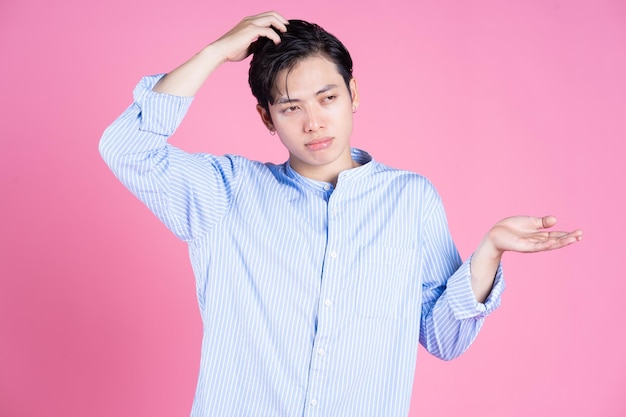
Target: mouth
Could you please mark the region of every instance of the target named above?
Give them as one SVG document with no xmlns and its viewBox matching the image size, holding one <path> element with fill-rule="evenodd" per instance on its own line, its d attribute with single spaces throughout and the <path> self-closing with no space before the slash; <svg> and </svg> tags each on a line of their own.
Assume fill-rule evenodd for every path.
<svg viewBox="0 0 626 417">
<path fill-rule="evenodd" d="M 322 150 L 328 148 L 332 144 L 333 138 L 331 137 L 324 137 L 322 138 L 318 138 L 311 141 L 305 144 L 305 145 L 308 149 L 316 151 L 317 150 Z"/>
</svg>

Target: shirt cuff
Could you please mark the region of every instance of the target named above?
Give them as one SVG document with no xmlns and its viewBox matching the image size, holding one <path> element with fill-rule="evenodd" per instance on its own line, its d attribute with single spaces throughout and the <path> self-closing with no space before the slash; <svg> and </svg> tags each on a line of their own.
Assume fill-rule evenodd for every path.
<svg viewBox="0 0 626 417">
<path fill-rule="evenodd" d="M 194 97 L 186 97 L 154 92 L 152 89 L 157 82 L 165 75 L 163 74 L 143 77 L 133 91 L 133 95 L 135 103 L 141 109 L 140 118 L 140 130 L 166 136 L 171 136 L 182 121 Z"/>
<path fill-rule="evenodd" d="M 446 288 L 447 298 L 456 319 L 460 320 L 472 318 L 479 319 L 484 318 L 500 306 L 501 300 L 501 296 L 505 288 L 501 263 L 498 267 L 492 289 L 484 303 L 478 302 L 471 287 L 471 274 L 470 267 L 471 257 L 461 265 L 461 266 L 449 280 Z"/>
</svg>

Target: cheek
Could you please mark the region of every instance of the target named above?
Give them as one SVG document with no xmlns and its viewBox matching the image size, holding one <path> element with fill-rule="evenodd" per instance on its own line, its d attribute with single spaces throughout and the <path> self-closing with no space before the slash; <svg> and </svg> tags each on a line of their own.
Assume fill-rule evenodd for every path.
<svg viewBox="0 0 626 417">
<path fill-rule="evenodd" d="M 353 120 L 353 116 L 352 109 L 351 107 L 347 109 L 342 109 L 342 111 L 336 114 L 333 119 L 335 123 L 343 128 L 348 129 L 352 129 Z"/>
<path fill-rule="evenodd" d="M 275 126 L 277 132 L 281 132 L 287 135 L 292 134 L 298 129 L 300 125 L 298 122 L 296 117 L 291 117 L 287 118 L 283 118 L 276 121 Z"/>
</svg>

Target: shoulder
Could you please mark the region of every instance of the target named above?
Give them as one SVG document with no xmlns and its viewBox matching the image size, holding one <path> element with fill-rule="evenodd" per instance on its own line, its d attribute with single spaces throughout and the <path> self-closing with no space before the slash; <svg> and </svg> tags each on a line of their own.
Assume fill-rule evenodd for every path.
<svg viewBox="0 0 626 417">
<path fill-rule="evenodd" d="M 426 197 L 438 198 L 438 193 L 435 186 L 430 179 L 423 175 L 412 171 L 395 168 L 385 164 L 374 161 L 371 162 L 375 164 L 372 170 L 372 176 L 377 177 L 379 181 L 393 187 L 397 187 L 407 192 L 418 193 Z"/>
</svg>

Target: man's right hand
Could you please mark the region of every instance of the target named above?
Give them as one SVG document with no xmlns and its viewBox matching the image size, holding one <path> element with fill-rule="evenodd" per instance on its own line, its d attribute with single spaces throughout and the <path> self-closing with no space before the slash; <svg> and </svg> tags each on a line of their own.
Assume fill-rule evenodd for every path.
<svg viewBox="0 0 626 417">
<path fill-rule="evenodd" d="M 273 28 L 283 32 L 287 30 L 288 21 L 276 12 L 266 12 L 254 16 L 246 17 L 227 33 L 207 46 L 187 61 L 163 77 L 152 89 L 156 92 L 180 96 L 194 96 L 212 72 L 221 64 L 225 62 L 238 62 L 250 55 L 250 45 L 260 37 L 267 37 L 276 43 L 280 42 L 280 38 Z"/>
<path fill-rule="evenodd" d="M 246 58 L 250 53 L 249 48 L 252 43 L 261 37 L 266 37 L 272 40 L 277 45 L 280 41 L 280 37 L 272 28 L 272 27 L 283 33 L 287 30 L 288 21 L 278 13 L 271 11 L 252 16 L 246 17 L 232 29 L 213 43 L 214 47 L 218 48 L 223 57 L 224 61 L 237 62 Z"/>
</svg>

